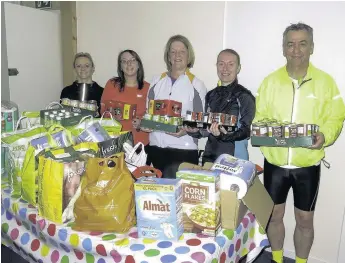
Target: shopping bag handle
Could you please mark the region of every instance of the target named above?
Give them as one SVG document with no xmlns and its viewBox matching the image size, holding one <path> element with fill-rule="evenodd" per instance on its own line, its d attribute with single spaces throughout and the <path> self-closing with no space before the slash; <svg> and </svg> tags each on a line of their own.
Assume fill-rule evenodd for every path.
<svg viewBox="0 0 345 263">
<path fill-rule="evenodd" d="M 141 152 L 145 152 L 144 147 L 145 147 L 143 143 L 142 142 L 138 142 L 133 148 L 131 152 L 128 156 L 129 159 L 132 159 L 133 156 L 136 152 L 137 150 L 141 145 L 142 149 L 141 147 Z M 126 145 L 130 145 L 129 144 L 125 142 L 123 145 L 123 147 L 126 147 Z"/>
<path fill-rule="evenodd" d="M 27 125 L 28 129 L 31 129 L 32 127 L 30 121 L 29 121 L 27 116 L 21 116 L 18 120 L 14 131 L 16 132 L 18 129 L 22 120 L 27 119 L 28 121 L 27 120 Z"/>
<path fill-rule="evenodd" d="M 58 102 L 53 102 L 49 103 L 46 107 L 46 109 L 54 109 L 51 107 L 55 106 L 58 106 L 62 108 L 64 107 Z"/>
<path fill-rule="evenodd" d="M 146 177 L 151 176 L 151 177 L 155 176 L 159 178 L 163 177 L 162 176 L 162 172 L 159 170 L 153 167 L 149 166 L 145 165 L 147 166 L 137 167 L 132 173 L 136 180 L 142 177 Z"/>
</svg>

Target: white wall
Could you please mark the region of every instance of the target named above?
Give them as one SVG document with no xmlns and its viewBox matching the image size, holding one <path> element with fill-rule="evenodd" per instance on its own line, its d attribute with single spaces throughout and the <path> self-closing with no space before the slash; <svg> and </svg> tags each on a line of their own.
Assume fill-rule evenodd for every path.
<svg viewBox="0 0 345 263">
<path fill-rule="evenodd" d="M 143 61 L 145 72 L 145 79 L 150 82 L 153 76 L 166 71 L 163 55 L 165 45 L 170 36 L 177 34 L 185 35 L 191 42 L 194 48 L 196 56 L 196 62 L 192 72 L 203 80 L 209 89 L 214 87 L 217 81 L 216 68 L 216 54 L 222 49 L 224 2 L 83 2 L 77 1 L 78 34 L 78 51 L 90 52 L 94 59 L 96 66 L 94 78 L 101 86 L 105 85 L 106 81 L 117 74 L 117 54 L 124 49 L 132 49 L 136 51 Z"/>
<path fill-rule="evenodd" d="M 265 76 L 285 63 L 281 47 L 283 30 L 291 23 L 301 21 L 308 23 L 314 28 L 315 51 L 312 60 L 315 65 L 334 76 L 343 95 L 345 95 L 345 39 L 343 26 L 345 22 L 343 15 L 345 11 L 344 3 L 317 2 L 163 2 L 77 2 L 78 34 L 78 51 L 91 52 L 96 64 L 94 79 L 102 86 L 110 78 L 116 75 L 117 55 L 121 50 L 129 48 L 136 50 L 142 58 L 146 73 L 146 80 L 150 81 L 154 74 L 159 74 L 165 70 L 163 55 L 164 46 L 170 36 L 178 33 L 183 34 L 191 40 L 196 52 L 196 63 L 193 72 L 204 81 L 208 89 L 213 89 L 217 80 L 215 63 L 217 54 L 224 47 L 234 48 L 240 53 L 242 61 L 242 70 L 239 76 L 240 82 L 255 93 L 260 83 Z M 342 147 L 345 143 L 344 131 L 336 144 L 327 150 L 327 160 L 331 162 L 331 170 L 323 169 L 318 203 L 316 208 L 315 229 L 315 241 L 311 254 L 310 263 L 336 263 L 345 203 L 345 195 L 343 189 L 345 182 L 341 160 Z M 288 256 L 293 257 L 294 246 L 292 236 L 294 225 L 292 196 L 289 196 L 289 206 L 285 219 L 287 233 L 285 247 Z M 264 162 L 258 149 L 250 147 L 251 159 L 260 164 Z"/>
</svg>

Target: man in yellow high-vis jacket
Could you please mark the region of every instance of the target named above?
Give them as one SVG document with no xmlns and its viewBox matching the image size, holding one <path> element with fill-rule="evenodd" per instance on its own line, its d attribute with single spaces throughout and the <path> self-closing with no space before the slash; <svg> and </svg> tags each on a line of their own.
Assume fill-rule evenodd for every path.
<svg viewBox="0 0 345 263">
<path fill-rule="evenodd" d="M 296 254 L 296 263 L 303 263 L 307 261 L 314 237 L 313 220 L 320 179 L 320 163 L 325 156 L 324 148 L 331 145 L 335 142 L 341 131 L 345 117 L 345 106 L 336 84 L 332 77 L 326 73 L 314 67 L 309 60 L 314 48 L 313 37 L 313 29 L 306 24 L 300 23 L 288 26 L 283 35 L 283 53 L 287 61 L 286 65 L 266 77 L 259 88 L 256 100 L 256 114 L 254 122 L 267 118 L 283 122 L 314 124 L 319 125 L 319 132 L 314 134 L 315 144 L 309 148 L 260 147 L 265 158 L 264 167 L 264 185 L 274 201 L 275 205 L 267 231 L 272 250 L 273 262 L 283 263 L 283 248 L 285 233 L 283 218 L 285 210 L 285 205 L 288 193 L 291 187 L 293 188 L 296 224 L 294 239 Z"/>
</svg>

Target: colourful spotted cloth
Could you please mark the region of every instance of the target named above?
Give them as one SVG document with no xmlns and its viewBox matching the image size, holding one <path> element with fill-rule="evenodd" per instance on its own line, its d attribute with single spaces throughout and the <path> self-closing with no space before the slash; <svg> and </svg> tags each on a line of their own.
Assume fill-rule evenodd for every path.
<svg viewBox="0 0 345 263">
<path fill-rule="evenodd" d="M 137 229 L 133 228 L 126 234 L 86 232 L 76 232 L 71 229 L 71 224 L 65 225 L 59 225 L 38 217 L 36 208 L 27 204 L 24 200 L 11 197 L 8 190 L 3 190 L 2 195 L 1 211 L 2 223 L 2 243 L 21 255 L 30 262 L 34 261 L 38 262 L 67 263 L 81 262 L 92 263 L 118 262 L 133 263 L 148 263 L 193 262 L 201 263 L 205 262 L 216 263 L 237 263 L 240 258 L 255 248 L 262 248 L 268 245 L 267 237 L 251 212 L 247 213 L 236 231 L 224 230 L 215 238 L 200 235 L 185 233 L 178 242 L 160 241 L 138 238 Z"/>
</svg>

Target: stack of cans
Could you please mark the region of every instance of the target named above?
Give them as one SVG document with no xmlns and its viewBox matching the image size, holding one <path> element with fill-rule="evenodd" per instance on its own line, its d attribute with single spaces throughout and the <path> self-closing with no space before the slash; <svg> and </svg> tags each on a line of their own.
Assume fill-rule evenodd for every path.
<svg viewBox="0 0 345 263">
<path fill-rule="evenodd" d="M 71 100 L 67 98 L 63 98 L 61 101 L 61 103 L 62 105 L 74 107 L 83 109 L 92 111 L 96 111 L 97 109 L 97 102 L 94 100 L 85 101 Z"/>
<path fill-rule="evenodd" d="M 187 111 L 186 116 L 183 123 L 188 126 L 193 127 L 202 128 L 206 128 L 210 126 L 213 122 L 219 123 L 228 131 L 232 130 L 234 129 L 232 128 L 237 126 L 237 116 L 223 113 L 215 113 L 207 112 L 209 113 Z"/>
<path fill-rule="evenodd" d="M 252 136 L 264 137 L 287 138 L 292 138 L 310 136 L 315 133 L 319 131 L 319 126 L 315 124 L 298 124 L 287 122 L 279 122 L 275 120 L 265 119 L 258 122 L 252 124 L 251 133 Z"/>
<path fill-rule="evenodd" d="M 160 122 L 166 124 L 168 124 L 176 126 L 181 126 L 183 122 L 183 119 L 180 117 L 173 117 L 165 115 L 165 116 L 158 115 L 154 115 L 147 113 L 146 113 L 143 118 L 143 119 L 147 120 L 151 120 L 156 122 Z"/>
</svg>

